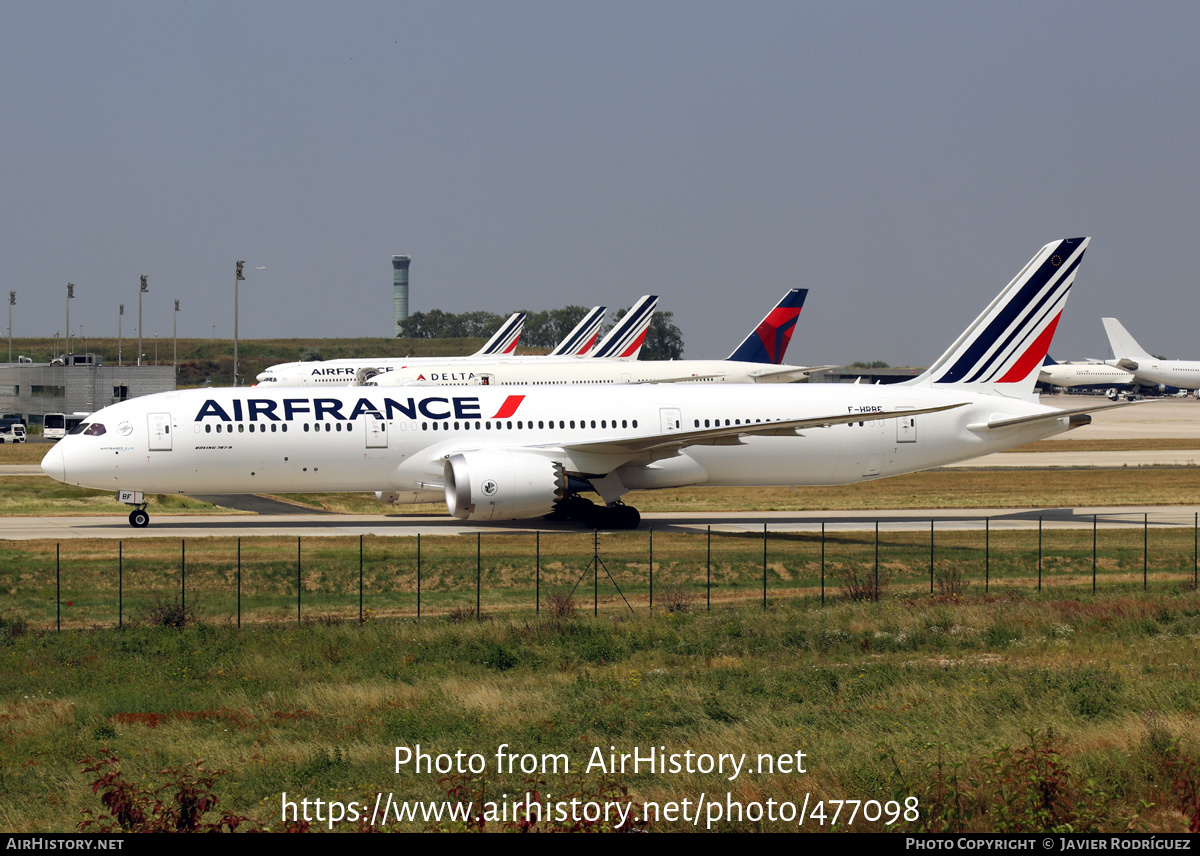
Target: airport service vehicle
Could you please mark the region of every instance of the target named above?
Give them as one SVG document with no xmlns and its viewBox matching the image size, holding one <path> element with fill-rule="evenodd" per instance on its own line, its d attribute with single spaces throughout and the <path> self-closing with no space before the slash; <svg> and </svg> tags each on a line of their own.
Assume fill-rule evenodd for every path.
<svg viewBox="0 0 1200 856">
<path fill-rule="evenodd" d="M 807 289 L 791 289 L 725 360 L 674 360 L 668 361 L 604 359 L 556 360 L 511 358 L 483 361 L 435 362 L 418 369 L 402 368 L 374 378 L 366 384 L 385 387 L 432 383 L 452 385 L 562 385 L 650 383 L 786 383 L 805 379 L 810 373 L 833 366 L 803 367 L 783 365 L 782 361 L 807 295 Z"/>
<path fill-rule="evenodd" d="M 44 457 L 42 470 L 61 482 L 118 492 L 118 499 L 132 505 L 131 525 L 147 526 L 144 493 L 233 493 L 392 490 L 411 502 L 444 500 L 451 515 L 469 520 L 511 520 L 558 514 L 599 528 L 632 528 L 640 522 L 637 510 L 621 502 L 630 491 L 691 485 L 830 485 L 856 482 L 934 467 L 1022 445 L 1091 422 L 1087 414 L 1114 404 L 1066 410 L 1040 405 L 1033 393 L 1034 383 L 1089 240 L 1082 238 L 1052 242 L 1042 249 L 929 370 L 905 384 L 728 385 L 716 396 L 699 384 L 624 385 L 553 388 L 450 387 L 303 389 L 199 389 L 156 394 L 114 404 L 93 414 Z M 590 489 L 604 501 L 601 507 L 580 495 Z"/>
<path fill-rule="evenodd" d="M 18 420 L 0 420 L 0 444 L 7 443 L 22 443 L 26 442 L 26 427 Z"/>
<path fill-rule="evenodd" d="M 1131 372 L 1141 384 L 1148 386 L 1158 386 L 1160 392 L 1166 391 L 1167 386 L 1188 390 L 1200 389 L 1200 361 L 1162 360 L 1145 351 L 1116 318 L 1103 318 L 1102 322 L 1115 358 L 1106 364 Z"/>
</svg>

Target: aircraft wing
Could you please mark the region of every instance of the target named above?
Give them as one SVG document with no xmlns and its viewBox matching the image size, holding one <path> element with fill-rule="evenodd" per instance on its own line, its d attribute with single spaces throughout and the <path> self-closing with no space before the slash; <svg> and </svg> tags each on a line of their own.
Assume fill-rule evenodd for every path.
<svg viewBox="0 0 1200 856">
<path fill-rule="evenodd" d="M 848 423 L 908 417 L 938 412 L 965 406 L 968 401 L 935 407 L 852 414 L 841 413 L 825 416 L 699 429 L 689 431 L 667 432 L 646 436 L 563 444 L 562 448 L 572 452 L 630 456 L 649 452 L 674 451 L 694 445 L 740 445 L 742 436 L 795 436 L 797 431 Z"/>
<path fill-rule="evenodd" d="M 766 369 L 753 372 L 749 375 L 756 380 L 779 380 L 790 376 L 799 379 L 808 377 L 813 373 L 838 368 L 834 365 L 807 367 L 787 366 L 771 369 Z"/>
</svg>

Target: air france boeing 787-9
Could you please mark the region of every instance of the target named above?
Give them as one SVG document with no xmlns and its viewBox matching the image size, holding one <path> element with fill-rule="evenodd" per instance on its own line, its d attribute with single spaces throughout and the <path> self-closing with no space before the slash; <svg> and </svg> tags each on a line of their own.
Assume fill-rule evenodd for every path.
<svg viewBox="0 0 1200 856">
<path fill-rule="evenodd" d="M 1037 403 L 1033 387 L 1088 241 L 1081 237 L 1045 245 L 928 371 L 903 385 L 745 384 L 713 388 L 698 384 L 537 387 L 459 387 L 302 389 L 199 389 L 147 396 L 104 407 L 53 448 L 41 462 L 44 472 L 65 483 L 117 491 L 119 500 L 135 506 L 129 522 L 146 526 L 144 493 L 217 494 L 389 490 L 407 501 L 444 500 L 451 515 L 472 520 L 510 520 L 557 514 L 597 527 L 632 528 L 640 520 L 636 510 L 620 501 L 631 491 L 691 485 L 829 485 L 862 481 L 925 469 L 1015 447 L 1090 422 L 1087 413 L 1113 404 L 1064 411 Z M 590 490 L 601 496 L 603 507 L 579 495 Z"/>
</svg>

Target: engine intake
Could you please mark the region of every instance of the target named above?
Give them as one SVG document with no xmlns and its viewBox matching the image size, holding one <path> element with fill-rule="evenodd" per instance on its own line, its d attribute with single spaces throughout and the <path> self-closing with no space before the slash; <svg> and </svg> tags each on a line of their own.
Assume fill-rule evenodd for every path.
<svg viewBox="0 0 1200 856">
<path fill-rule="evenodd" d="M 478 520 L 507 520 L 537 517 L 549 513 L 566 492 L 566 477 L 561 464 L 533 454 L 500 450 L 492 451 L 485 450 L 451 455 L 444 466 L 445 501 L 450 514 L 461 519 Z"/>
</svg>

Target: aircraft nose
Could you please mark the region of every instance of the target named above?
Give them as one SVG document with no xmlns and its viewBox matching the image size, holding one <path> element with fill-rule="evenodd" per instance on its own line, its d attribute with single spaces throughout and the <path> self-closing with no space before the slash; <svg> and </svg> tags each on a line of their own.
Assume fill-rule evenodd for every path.
<svg viewBox="0 0 1200 856">
<path fill-rule="evenodd" d="M 41 468 L 45 474 L 61 482 L 65 482 L 65 459 L 62 449 L 56 445 L 44 457 L 41 463 Z"/>
</svg>

